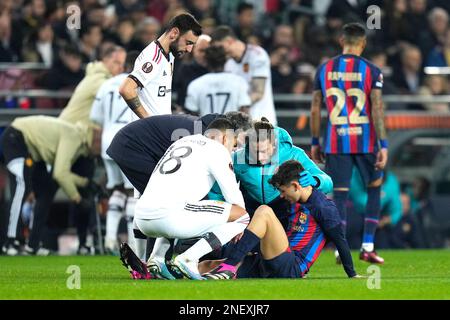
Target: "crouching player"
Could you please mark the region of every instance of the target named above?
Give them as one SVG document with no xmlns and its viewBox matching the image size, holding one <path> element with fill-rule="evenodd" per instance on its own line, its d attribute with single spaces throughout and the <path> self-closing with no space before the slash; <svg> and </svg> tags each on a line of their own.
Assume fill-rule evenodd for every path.
<svg viewBox="0 0 450 320">
<path fill-rule="evenodd" d="M 261 258 L 256 269 L 251 271 L 258 273 L 262 276 L 274 278 L 303 278 L 318 257 L 324 246 L 327 237 L 334 242 L 341 252 L 344 259 L 349 259 L 344 264 L 345 271 L 350 278 L 359 277 L 354 271 L 349 248 L 341 229 L 339 223 L 339 213 L 334 203 L 321 192 L 311 187 L 302 187 L 299 183 L 300 175 L 304 169 L 297 160 L 289 160 L 281 165 L 269 182 L 275 187 L 279 189 L 281 197 L 296 205 L 295 210 L 290 216 L 288 228 L 286 232 L 273 211 L 269 206 L 263 205 L 257 209 L 250 223 L 233 250 L 224 262 L 211 271 L 202 275 L 208 279 L 231 279 L 236 277 L 238 266 L 250 250 L 260 243 Z M 316 220 L 328 221 L 328 226 L 332 220 L 338 221 L 335 226 L 327 228 L 326 234 L 320 227 Z"/>
</svg>

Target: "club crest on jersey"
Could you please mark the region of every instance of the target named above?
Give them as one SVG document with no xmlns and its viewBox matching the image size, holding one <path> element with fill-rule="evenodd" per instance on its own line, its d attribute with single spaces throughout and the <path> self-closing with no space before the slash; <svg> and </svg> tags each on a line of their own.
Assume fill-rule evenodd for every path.
<svg viewBox="0 0 450 320">
<path fill-rule="evenodd" d="M 153 66 L 150 62 L 146 62 L 142 67 L 142 69 L 145 73 L 149 73 L 153 70 Z"/>
<path fill-rule="evenodd" d="M 246 73 L 250 72 L 249 71 L 249 63 L 244 63 L 243 66 L 243 71 Z"/>
<path fill-rule="evenodd" d="M 301 212 L 299 218 L 300 225 L 301 224 L 305 224 L 307 220 L 307 215 L 305 213 Z"/>
</svg>

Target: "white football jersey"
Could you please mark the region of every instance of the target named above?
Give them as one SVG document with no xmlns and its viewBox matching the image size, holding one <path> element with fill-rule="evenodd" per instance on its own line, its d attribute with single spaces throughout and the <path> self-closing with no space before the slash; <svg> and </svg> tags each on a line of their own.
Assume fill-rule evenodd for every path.
<svg viewBox="0 0 450 320">
<path fill-rule="evenodd" d="M 253 104 L 250 109 L 250 114 L 254 120 L 258 120 L 263 116 L 267 118 L 272 124 L 276 125 L 277 121 L 273 99 L 272 85 L 270 60 L 269 56 L 265 50 L 259 46 L 248 44 L 241 60 L 238 62 L 233 59 L 228 59 L 225 65 L 225 71 L 227 71 L 244 77 L 250 86 L 252 78 L 266 78 L 264 94 L 262 99 Z"/>
<path fill-rule="evenodd" d="M 111 159 L 106 153 L 106 151 L 116 133 L 127 124 L 131 122 L 131 117 L 132 111 L 119 93 L 119 88 L 121 84 L 127 76 L 127 74 L 121 74 L 109 79 L 102 84 L 97 93 L 91 109 L 90 118 L 93 121 L 101 125 L 103 129 L 102 134 L 102 157 L 106 159 Z"/>
<path fill-rule="evenodd" d="M 144 192 L 136 204 L 135 217 L 143 219 L 154 219 L 163 217 L 170 212 L 169 208 L 183 208 L 187 202 L 196 202 L 204 199 L 216 181 L 221 190 L 226 202 L 238 205 L 245 208 L 245 204 L 233 170 L 231 155 L 223 145 L 202 135 L 198 134 L 185 137 L 173 143 L 159 161 L 152 174 Z"/>
<path fill-rule="evenodd" d="M 156 115 L 171 114 L 171 101 L 172 83 L 174 60 L 172 53 L 167 54 L 156 40 L 147 46 L 139 55 L 135 62 L 133 71 L 130 75 L 137 79 L 142 87 L 138 88 L 138 96 L 147 112 L 151 115 Z M 134 120 L 138 118 L 133 112 Z"/>
<path fill-rule="evenodd" d="M 227 72 L 218 72 L 216 73 L 208 73 L 196 79 L 189 84 L 187 90 L 187 95 L 185 103 L 185 108 L 191 111 L 198 112 L 202 116 L 206 114 L 213 113 L 223 114 L 230 111 L 238 111 L 241 106 L 251 106 L 251 101 L 248 92 L 248 84 L 243 77 Z"/>
</svg>

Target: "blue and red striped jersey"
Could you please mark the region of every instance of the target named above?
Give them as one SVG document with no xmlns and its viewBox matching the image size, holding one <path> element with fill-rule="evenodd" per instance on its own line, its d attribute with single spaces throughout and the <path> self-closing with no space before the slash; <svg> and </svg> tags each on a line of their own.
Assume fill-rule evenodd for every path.
<svg viewBox="0 0 450 320">
<path fill-rule="evenodd" d="M 322 230 L 307 208 L 298 203 L 291 206 L 291 213 L 287 230 L 287 235 L 290 249 L 299 259 L 301 261 L 299 267 L 302 274 L 305 274 L 318 257 L 326 242 L 325 236 Z"/>
<path fill-rule="evenodd" d="M 321 90 L 328 112 L 328 122 L 324 142 L 324 152 L 330 154 L 375 153 L 378 149 L 376 134 L 372 118 L 370 95 L 373 89 L 383 89 L 383 76 L 380 69 L 362 57 L 350 54 L 343 54 L 332 59 L 321 65 L 317 70 L 314 83 L 314 90 Z"/>
</svg>

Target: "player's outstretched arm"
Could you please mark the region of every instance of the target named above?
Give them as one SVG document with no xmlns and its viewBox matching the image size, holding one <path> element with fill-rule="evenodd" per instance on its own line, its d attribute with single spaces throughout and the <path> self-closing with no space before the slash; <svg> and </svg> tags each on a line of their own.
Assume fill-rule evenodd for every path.
<svg viewBox="0 0 450 320">
<path fill-rule="evenodd" d="M 140 118 L 145 118 L 150 116 L 145 109 L 142 104 L 138 96 L 136 91 L 138 87 L 138 85 L 135 80 L 128 76 L 123 82 L 119 88 L 119 92 L 131 110 Z"/>
<path fill-rule="evenodd" d="M 311 125 L 311 132 L 312 140 L 311 155 L 312 159 L 317 163 L 323 163 L 324 161 L 323 152 L 322 154 L 319 142 L 320 135 L 321 109 L 320 111 L 323 98 L 321 90 L 315 90 L 313 93 L 311 105 L 311 117 L 310 121 Z"/>
<path fill-rule="evenodd" d="M 383 170 L 387 163 L 388 157 L 387 141 L 387 137 L 384 120 L 384 112 L 382 98 L 382 89 L 373 89 L 370 95 L 371 104 L 372 108 L 372 118 L 374 123 L 374 127 L 378 138 L 380 143 L 380 149 L 377 155 L 377 160 L 375 164 L 376 168 L 380 170 Z"/>
</svg>

